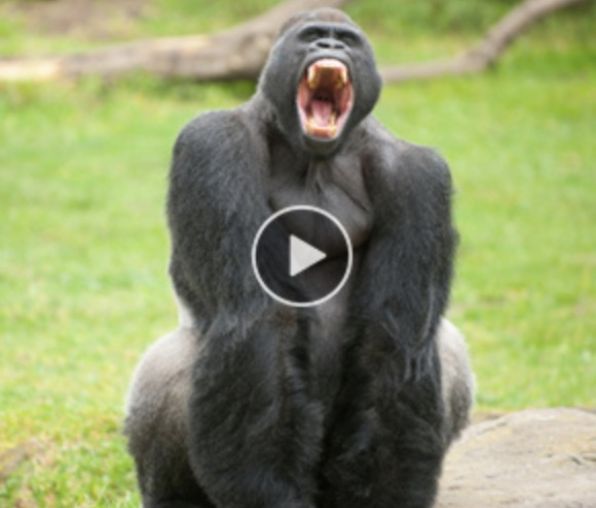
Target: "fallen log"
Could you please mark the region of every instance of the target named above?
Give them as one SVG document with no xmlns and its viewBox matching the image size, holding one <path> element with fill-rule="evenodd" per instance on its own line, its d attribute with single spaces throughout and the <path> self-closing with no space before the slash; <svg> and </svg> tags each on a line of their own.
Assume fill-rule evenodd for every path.
<svg viewBox="0 0 596 508">
<path fill-rule="evenodd" d="M 323 7 L 339 7 L 346 4 L 348 0 L 288 0 L 277 5 L 268 11 L 244 23 L 215 34 L 151 39 L 111 46 L 106 48 L 77 54 L 19 59 L 0 59 L 0 81 L 41 81 L 95 75 L 111 78 L 136 70 L 142 70 L 165 77 L 179 77 L 207 81 L 211 80 L 254 79 L 260 72 L 276 34 L 287 19 L 298 12 Z"/>
</svg>

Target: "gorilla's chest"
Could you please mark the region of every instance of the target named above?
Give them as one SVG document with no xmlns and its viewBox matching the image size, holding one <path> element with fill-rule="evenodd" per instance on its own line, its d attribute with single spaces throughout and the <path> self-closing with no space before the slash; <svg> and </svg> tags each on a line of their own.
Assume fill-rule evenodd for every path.
<svg viewBox="0 0 596 508">
<path fill-rule="evenodd" d="M 368 238 L 373 218 L 371 202 L 366 192 L 362 176 L 362 169 L 356 157 L 336 157 L 331 161 L 312 161 L 301 167 L 286 159 L 275 164 L 269 179 L 269 202 L 275 211 L 291 205 L 309 205 L 321 208 L 335 216 L 346 229 L 354 247 L 358 248 Z M 318 239 L 318 243 L 324 247 L 328 253 L 338 252 L 343 249 L 343 245 L 330 244 L 331 240 L 314 220 L 311 224 L 303 220 L 298 222 L 289 222 L 285 225 L 292 234 Z"/>
<path fill-rule="evenodd" d="M 309 205 L 321 208 L 332 214 L 342 223 L 349 235 L 354 248 L 354 269 L 357 270 L 361 259 L 363 246 L 369 235 L 373 220 L 372 206 L 363 181 L 360 161 L 355 156 L 347 157 L 335 156 L 332 161 L 316 161 L 300 167 L 288 159 L 278 160 L 269 176 L 268 196 L 271 207 L 276 210 L 295 205 Z M 353 277 L 350 277 L 341 291 L 331 299 L 314 309 L 319 318 L 311 323 L 312 350 L 311 361 L 315 383 L 323 400 L 332 399 L 341 375 L 338 361 L 345 335 L 342 330 L 347 318 L 348 302 L 352 291 Z M 332 258 L 310 269 L 307 275 L 314 286 L 326 279 L 337 280 L 337 272 L 343 270 L 343 261 L 334 262 L 333 255 L 341 254 L 346 248 L 343 242 L 337 243 L 336 236 L 326 233 L 324 224 L 317 223 L 316 217 L 309 223 L 303 219 L 292 222 L 289 215 L 285 225 L 289 233 L 312 240 Z"/>
</svg>

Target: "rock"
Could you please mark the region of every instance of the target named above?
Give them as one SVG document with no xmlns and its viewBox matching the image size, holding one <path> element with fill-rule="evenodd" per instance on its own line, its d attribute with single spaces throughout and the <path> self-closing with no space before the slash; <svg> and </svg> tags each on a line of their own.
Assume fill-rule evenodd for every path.
<svg viewBox="0 0 596 508">
<path fill-rule="evenodd" d="M 586 411 L 571 409 L 542 409 L 522 411 L 472 425 L 452 447 L 446 459 L 436 508 L 596 508 L 596 415 Z"/>
</svg>

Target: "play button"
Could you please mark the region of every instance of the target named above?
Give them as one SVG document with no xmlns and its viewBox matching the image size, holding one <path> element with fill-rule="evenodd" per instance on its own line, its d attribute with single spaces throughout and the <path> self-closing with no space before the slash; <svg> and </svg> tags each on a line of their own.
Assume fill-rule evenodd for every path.
<svg viewBox="0 0 596 508">
<path fill-rule="evenodd" d="M 338 293 L 348 279 L 352 265 L 352 247 L 348 234 L 338 219 L 325 210 L 307 205 L 299 205 L 281 209 L 268 218 L 259 229 L 255 237 L 252 248 L 252 264 L 255 275 L 263 290 L 277 301 L 290 306 L 307 307 L 323 303 Z"/>
<path fill-rule="evenodd" d="M 293 277 L 301 273 L 313 265 L 326 258 L 328 256 L 323 252 L 293 235 L 290 235 L 290 276 Z"/>
</svg>

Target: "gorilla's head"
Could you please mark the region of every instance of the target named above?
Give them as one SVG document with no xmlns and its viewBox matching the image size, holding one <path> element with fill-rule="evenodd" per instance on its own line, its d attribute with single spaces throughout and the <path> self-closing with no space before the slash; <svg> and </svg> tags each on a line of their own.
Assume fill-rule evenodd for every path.
<svg viewBox="0 0 596 508">
<path fill-rule="evenodd" d="M 338 10 L 326 8 L 294 16 L 284 25 L 272 50 L 260 80 L 260 89 L 274 106 L 279 124 L 289 142 L 319 155 L 330 155 L 339 147 L 349 131 L 371 111 L 377 101 L 381 85 L 371 46 L 363 33 L 346 14 Z"/>
</svg>

